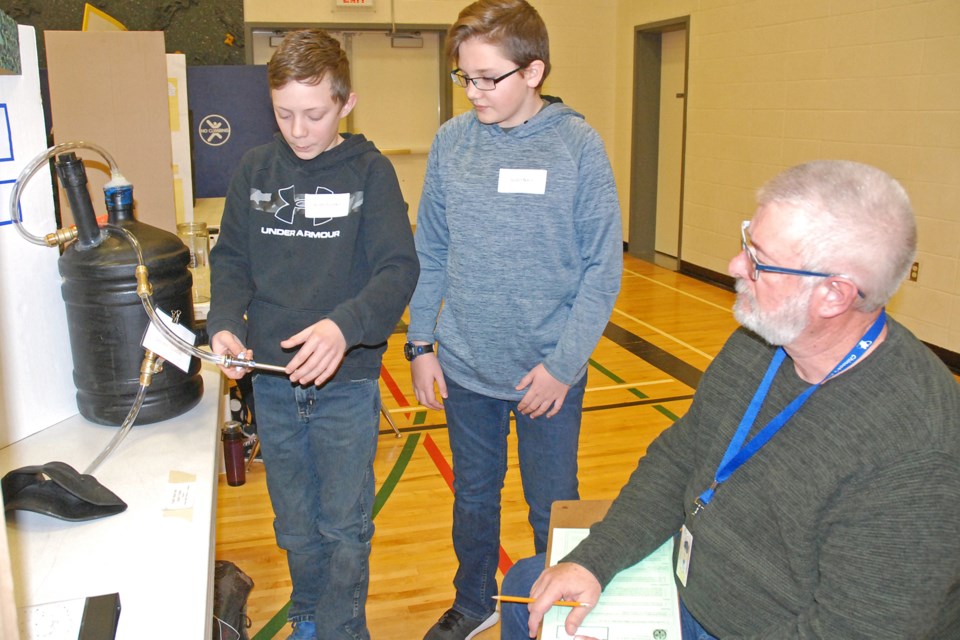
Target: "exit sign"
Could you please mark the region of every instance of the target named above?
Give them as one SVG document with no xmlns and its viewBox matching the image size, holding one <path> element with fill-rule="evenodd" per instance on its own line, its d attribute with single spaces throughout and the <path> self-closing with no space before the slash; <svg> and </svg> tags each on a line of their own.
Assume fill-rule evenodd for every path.
<svg viewBox="0 0 960 640">
<path fill-rule="evenodd" d="M 336 0 L 336 6 L 341 7 L 372 7 L 374 4 L 374 0 Z"/>
</svg>

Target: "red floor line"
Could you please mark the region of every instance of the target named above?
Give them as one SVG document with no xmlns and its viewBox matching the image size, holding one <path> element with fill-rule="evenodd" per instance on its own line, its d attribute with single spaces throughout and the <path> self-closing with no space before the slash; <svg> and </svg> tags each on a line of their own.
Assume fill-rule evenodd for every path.
<svg viewBox="0 0 960 640">
<path fill-rule="evenodd" d="M 411 406 L 400 388 L 389 373 L 385 365 L 381 364 L 381 377 L 384 383 L 399 406 L 404 407 Z M 410 413 L 405 413 L 404 415 L 409 418 Z"/>
<path fill-rule="evenodd" d="M 454 491 L 453 486 L 453 473 L 452 469 L 433 439 L 429 434 L 425 434 L 423 444 L 438 470 L 452 492 Z M 503 547 L 500 544 L 499 559 L 499 568 L 502 574 L 506 574 L 508 570 L 512 567 L 513 563 Z"/>
</svg>

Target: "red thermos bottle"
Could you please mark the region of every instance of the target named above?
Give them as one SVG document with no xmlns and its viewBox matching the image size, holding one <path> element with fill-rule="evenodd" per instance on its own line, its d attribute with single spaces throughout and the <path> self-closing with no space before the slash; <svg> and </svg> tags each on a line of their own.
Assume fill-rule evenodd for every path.
<svg viewBox="0 0 960 640">
<path fill-rule="evenodd" d="M 229 421 L 224 424 L 221 435 L 228 486 L 239 486 L 245 484 L 245 466 L 244 443 L 246 437 L 242 430 L 241 422 Z"/>
</svg>

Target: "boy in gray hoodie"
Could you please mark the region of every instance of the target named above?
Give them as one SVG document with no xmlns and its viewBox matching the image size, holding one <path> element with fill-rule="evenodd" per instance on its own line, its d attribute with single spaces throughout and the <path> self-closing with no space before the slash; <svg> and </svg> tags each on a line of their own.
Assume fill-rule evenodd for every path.
<svg viewBox="0 0 960 640">
<path fill-rule="evenodd" d="M 510 415 L 515 415 L 521 476 L 537 551 L 545 550 L 552 501 L 578 498 L 577 453 L 587 362 L 606 325 L 619 290 L 622 267 L 622 231 L 618 198 L 610 165 L 601 138 L 578 113 L 557 99 L 540 95 L 550 68 L 547 30 L 536 10 L 523 0 L 480 0 L 464 9 L 448 34 L 448 55 L 457 68 L 452 73 L 453 82 L 464 88 L 475 109 L 443 124 L 432 145 L 419 209 L 415 241 L 422 271 L 410 306 L 410 323 L 405 347 L 417 400 L 428 408 L 445 409 L 455 476 L 453 543 L 459 561 L 454 604 L 425 636 L 425 640 L 464 640 L 497 623 L 495 603 L 500 527 L 500 493 L 505 476 Z"/>
</svg>

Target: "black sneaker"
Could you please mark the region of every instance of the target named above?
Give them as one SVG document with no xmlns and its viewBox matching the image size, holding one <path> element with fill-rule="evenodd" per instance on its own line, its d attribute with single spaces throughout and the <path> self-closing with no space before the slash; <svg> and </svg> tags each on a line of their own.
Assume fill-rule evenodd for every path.
<svg viewBox="0 0 960 640">
<path fill-rule="evenodd" d="M 495 611 L 485 619 L 477 619 L 469 618 L 452 608 L 445 612 L 434 626 L 424 635 L 424 640 L 469 640 L 481 632 L 495 625 L 499 619 L 499 612 Z"/>
</svg>

